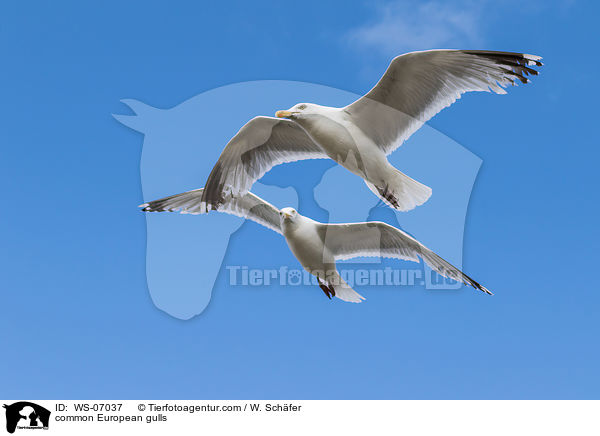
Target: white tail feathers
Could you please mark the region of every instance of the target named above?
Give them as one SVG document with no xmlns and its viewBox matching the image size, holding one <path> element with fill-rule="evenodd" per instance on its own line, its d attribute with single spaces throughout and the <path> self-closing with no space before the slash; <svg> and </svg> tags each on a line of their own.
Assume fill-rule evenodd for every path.
<svg viewBox="0 0 600 436">
<path fill-rule="evenodd" d="M 431 188 L 413 179 L 401 172 L 396 170 L 392 179 L 386 187 L 378 187 L 365 180 L 366 184 L 372 192 L 376 194 L 384 203 L 393 208 L 400 211 L 408 211 L 425 203 L 430 197 L 433 192 Z"/>
<path fill-rule="evenodd" d="M 361 303 L 365 298 L 359 294 L 348 285 L 338 274 L 337 281 L 336 279 L 337 284 L 333 285 L 335 293 L 335 297 L 347 302 L 357 303 Z"/>
</svg>

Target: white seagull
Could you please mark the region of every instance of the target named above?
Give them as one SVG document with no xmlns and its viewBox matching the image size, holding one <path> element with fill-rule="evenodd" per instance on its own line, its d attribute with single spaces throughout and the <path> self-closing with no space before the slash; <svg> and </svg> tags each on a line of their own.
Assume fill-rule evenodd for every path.
<svg viewBox="0 0 600 436">
<path fill-rule="evenodd" d="M 490 51 L 456 50 L 431 50 L 404 54 L 393 59 L 386 72 L 372 90 L 352 104 L 342 108 L 329 107 L 301 102 L 288 110 L 277 111 L 276 118 L 260 116 L 249 121 L 227 144 L 206 182 L 201 204 L 202 211 L 217 209 L 230 198 L 242 196 L 250 191 L 253 184 L 275 165 L 306 159 L 330 158 L 365 180 L 366 185 L 387 204 L 400 211 L 406 211 L 424 203 L 431 195 L 430 188 L 412 179 L 395 168 L 388 162 L 387 157 L 427 121 L 440 111 L 460 98 L 463 93 L 474 91 L 493 91 L 499 94 L 505 94 L 504 86 L 520 81 L 527 84 L 526 74 L 537 75 L 537 71 L 529 66 L 541 66 L 540 57 L 528 54 Z"/>
<path fill-rule="evenodd" d="M 283 235 L 290 249 L 305 270 L 317 277 L 320 287 L 330 299 L 334 296 L 346 302 L 360 303 L 364 298 L 350 287 L 342 278 L 336 268 L 336 261 L 358 257 L 384 257 L 419 262 L 419 256 L 433 270 L 444 276 L 471 286 L 491 295 L 490 291 L 466 275 L 406 233 L 383 222 L 371 222 L 336 224 L 326 224 L 315 221 L 300 214 L 292 208 L 284 208 L 280 210 L 248 191 L 244 196 L 233 198 L 222 204 L 218 211 L 227 213 L 252 220 Z M 202 204 L 204 189 L 198 189 L 145 203 L 139 206 L 146 212 L 178 211 L 189 214 L 198 214 L 205 213 Z"/>
</svg>

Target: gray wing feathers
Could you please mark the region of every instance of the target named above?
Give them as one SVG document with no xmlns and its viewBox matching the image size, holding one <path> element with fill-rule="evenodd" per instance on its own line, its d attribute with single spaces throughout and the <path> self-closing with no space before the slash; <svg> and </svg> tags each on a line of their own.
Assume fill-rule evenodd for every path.
<svg viewBox="0 0 600 436">
<path fill-rule="evenodd" d="M 364 223 L 332 224 L 323 224 L 322 228 L 326 246 L 339 261 L 359 257 L 385 257 L 418 262 L 417 252 L 418 243 L 411 238 L 402 238 L 403 232 L 399 235 L 389 229 L 400 231 L 382 222 L 368 222 Z"/>
<path fill-rule="evenodd" d="M 279 210 L 274 206 L 251 193 L 248 193 L 242 196 L 230 199 L 221 206 L 218 211 L 245 218 L 252 220 L 281 234 Z M 141 205 L 142 211 L 149 212 L 161 212 L 166 211 L 173 212 L 178 211 L 184 214 L 198 214 L 207 213 L 202 204 L 202 196 L 205 189 L 194 190 L 152 201 Z"/>
<path fill-rule="evenodd" d="M 322 151 L 299 126 L 289 120 L 269 117 L 256 117 L 243 126 L 226 146 L 210 174 L 206 183 L 201 205 L 209 210 L 218 208 L 230 198 L 243 195 L 249 191 L 254 182 L 260 178 L 274 166 L 284 163 L 305 159 L 328 158 Z"/>
<path fill-rule="evenodd" d="M 384 257 L 419 262 L 419 256 L 432 269 L 442 275 L 471 286 L 488 294 L 492 293 L 485 288 L 406 233 L 383 222 L 367 222 L 365 223 L 337 224 L 323 224 L 323 229 L 325 244 L 335 258 L 341 260 L 359 257 Z"/>
<path fill-rule="evenodd" d="M 373 89 L 363 97 L 345 108 L 356 124 L 388 154 L 397 148 L 427 121 L 443 109 L 456 101 L 464 93 L 472 91 L 492 91 L 499 94 L 507 93 L 503 88 L 508 85 L 513 85 L 518 81 L 525 83 L 529 81 L 526 76 L 539 74 L 531 66 L 541 66 L 540 57 L 526 54 L 488 51 L 448 50 L 432 50 L 410 53 L 396 57 L 391 63 L 383 76 Z"/>
</svg>

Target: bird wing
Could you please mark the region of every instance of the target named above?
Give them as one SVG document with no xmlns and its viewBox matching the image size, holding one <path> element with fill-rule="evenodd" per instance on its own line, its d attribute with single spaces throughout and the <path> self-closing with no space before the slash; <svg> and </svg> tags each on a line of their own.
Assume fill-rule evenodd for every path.
<svg viewBox="0 0 600 436">
<path fill-rule="evenodd" d="M 206 183 L 201 203 L 208 210 L 217 209 L 230 198 L 246 194 L 253 184 L 257 180 L 273 167 L 280 164 L 299 160 L 329 157 L 310 138 L 301 127 L 291 121 L 284 119 L 260 116 L 253 119 L 243 126 L 237 134 L 232 138 L 223 151 L 210 174 Z"/>
<path fill-rule="evenodd" d="M 430 50 L 405 54 L 394 58 L 383 76 L 371 91 L 344 109 L 351 117 L 354 123 L 387 154 L 395 150 L 427 121 L 443 109 L 449 106 L 467 92 L 474 91 L 493 91 L 499 94 L 505 94 L 503 87 L 510 84 L 515 85 L 516 80 L 527 83 L 526 74 L 536 75 L 539 73 L 528 66 L 541 66 L 541 57 L 527 54 L 490 51 L 450 50 Z"/>
<path fill-rule="evenodd" d="M 249 219 L 281 234 L 279 209 L 255 195 L 249 192 L 242 196 L 230 199 L 221 206 L 218 211 Z M 202 199 L 204 188 L 202 188 L 174 195 L 145 203 L 139 206 L 146 212 L 161 212 L 166 211 L 170 212 L 179 211 L 184 214 L 201 214 L 206 212 L 202 205 Z"/>
<path fill-rule="evenodd" d="M 362 223 L 336 224 L 322 224 L 321 229 L 326 246 L 337 260 L 341 260 L 359 257 L 384 257 L 419 262 L 419 256 L 432 269 L 441 275 L 474 287 L 486 293 L 491 294 L 491 292 L 485 288 L 406 233 L 383 222 L 366 222 Z"/>
</svg>

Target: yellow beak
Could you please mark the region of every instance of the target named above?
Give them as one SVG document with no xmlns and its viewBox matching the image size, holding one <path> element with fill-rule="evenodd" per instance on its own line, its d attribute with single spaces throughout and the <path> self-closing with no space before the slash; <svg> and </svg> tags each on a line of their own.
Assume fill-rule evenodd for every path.
<svg viewBox="0 0 600 436">
<path fill-rule="evenodd" d="M 287 212 L 283 212 L 284 219 L 285 218 L 291 218 L 292 215 Z"/>
<path fill-rule="evenodd" d="M 275 113 L 275 115 L 276 117 L 281 118 L 289 118 L 292 114 L 292 112 L 284 110 L 280 110 Z"/>
</svg>

